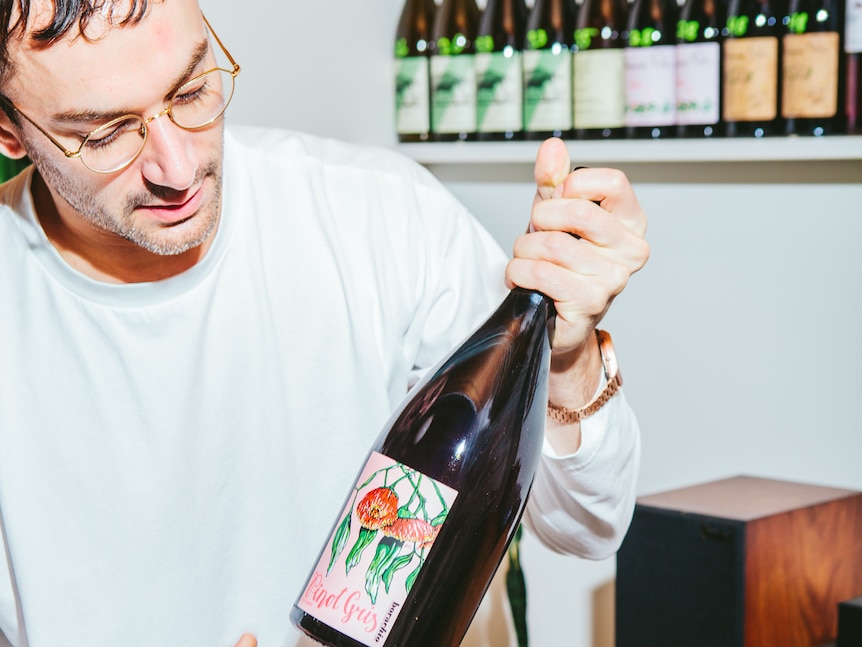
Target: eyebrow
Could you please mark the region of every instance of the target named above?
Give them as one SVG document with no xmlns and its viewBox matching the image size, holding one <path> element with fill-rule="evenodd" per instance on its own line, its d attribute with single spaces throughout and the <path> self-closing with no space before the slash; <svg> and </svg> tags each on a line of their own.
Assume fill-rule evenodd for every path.
<svg viewBox="0 0 862 647">
<path fill-rule="evenodd" d="M 106 122 L 125 115 L 136 114 L 133 108 L 121 108 L 114 110 L 104 111 L 81 109 L 74 109 L 54 114 L 50 119 L 56 123 L 79 123 Z M 194 72 L 210 50 L 209 40 L 205 39 L 196 46 L 186 68 L 178 75 L 168 91 L 163 98 L 166 103 L 175 94 L 177 90 L 191 78 Z"/>
</svg>

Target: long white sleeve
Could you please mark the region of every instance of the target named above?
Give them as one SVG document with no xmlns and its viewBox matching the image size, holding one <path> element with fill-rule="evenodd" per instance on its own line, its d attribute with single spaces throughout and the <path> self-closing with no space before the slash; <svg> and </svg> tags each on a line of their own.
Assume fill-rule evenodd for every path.
<svg viewBox="0 0 862 647">
<path fill-rule="evenodd" d="M 526 526 L 547 546 L 558 553 L 568 553 L 591 559 L 602 559 L 615 553 L 624 538 L 634 510 L 640 451 L 640 434 L 637 420 L 622 390 L 597 412 L 581 422 L 582 443 L 576 454 L 557 457 L 546 440 L 544 452 L 525 514 Z"/>
</svg>

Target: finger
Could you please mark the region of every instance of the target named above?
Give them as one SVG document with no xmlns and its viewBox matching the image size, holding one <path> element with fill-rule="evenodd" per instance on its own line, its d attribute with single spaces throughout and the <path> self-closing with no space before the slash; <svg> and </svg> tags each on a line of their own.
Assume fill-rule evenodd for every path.
<svg viewBox="0 0 862 647">
<path fill-rule="evenodd" d="M 537 213 L 548 211 L 562 212 L 551 217 L 541 217 L 542 222 L 550 225 L 547 229 L 533 234 L 519 236 L 514 242 L 513 253 L 516 258 L 548 262 L 585 275 L 599 275 L 607 269 L 602 264 L 609 263 L 626 268 L 630 275 L 643 267 L 649 255 L 649 249 L 644 239 L 622 226 L 601 209 L 584 201 L 577 201 L 591 215 L 574 219 L 563 209 L 536 209 Z M 577 238 L 565 232 L 575 232 Z M 552 202 L 575 202 L 566 200 Z"/>
<path fill-rule="evenodd" d="M 565 180 L 570 168 L 570 160 L 567 146 L 560 138 L 551 138 L 543 141 L 537 153 L 534 169 L 534 175 L 537 188 L 536 201 L 545 200 L 551 198 L 555 188 Z"/>
<path fill-rule="evenodd" d="M 629 274 L 624 267 L 609 263 L 600 268 L 598 262 L 590 268 L 588 273 L 573 272 L 555 264 L 526 259 L 513 259 L 507 267 L 506 278 L 508 283 L 530 289 L 537 290 L 554 300 L 558 316 L 574 328 L 568 341 L 560 339 L 561 345 L 554 344 L 555 349 L 576 345 L 584 338 L 591 327 L 601 320 L 614 299 L 625 287 Z"/>
<path fill-rule="evenodd" d="M 576 198 L 596 203 L 609 213 L 615 215 L 623 225 L 642 237 L 646 232 L 647 220 L 631 185 L 624 173 L 616 169 L 604 168 L 584 168 L 565 176 L 558 191 L 561 198 Z"/>
<path fill-rule="evenodd" d="M 246 633 L 240 639 L 234 647 L 257 647 L 257 640 L 253 635 Z"/>
</svg>

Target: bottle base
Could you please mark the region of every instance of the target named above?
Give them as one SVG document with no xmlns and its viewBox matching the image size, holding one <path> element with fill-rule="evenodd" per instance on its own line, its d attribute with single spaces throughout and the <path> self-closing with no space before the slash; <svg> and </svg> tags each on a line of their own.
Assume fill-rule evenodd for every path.
<svg viewBox="0 0 862 647">
<path fill-rule="evenodd" d="M 759 138 L 781 134 L 782 130 L 777 122 L 772 121 L 768 122 L 728 122 L 725 127 L 725 136 L 730 137 L 750 137 Z"/>
<path fill-rule="evenodd" d="M 430 141 L 431 134 L 426 132 L 427 133 L 398 133 L 397 137 L 400 143 L 415 143 L 426 142 Z"/>
<path fill-rule="evenodd" d="M 573 134 L 572 130 L 554 130 L 552 131 L 528 131 L 524 133 L 524 139 L 534 141 L 542 141 L 554 137 L 562 139 L 573 139 Z"/>
<path fill-rule="evenodd" d="M 846 126 L 840 122 L 839 118 L 833 117 L 824 119 L 804 118 L 789 118 L 785 120 L 784 134 L 789 135 L 810 136 L 817 137 L 841 133 L 846 130 Z"/>
<path fill-rule="evenodd" d="M 675 137 L 680 138 L 697 139 L 722 137 L 723 131 L 719 124 L 686 124 L 676 126 Z"/>
<path fill-rule="evenodd" d="M 476 134 L 476 140 L 481 141 L 516 141 L 524 139 L 523 131 L 507 131 L 503 132 L 480 132 Z"/>
<path fill-rule="evenodd" d="M 608 128 L 589 128 L 575 129 L 573 133 L 575 139 L 582 140 L 620 139 L 625 137 L 625 132 L 623 127 L 612 127 Z"/>
<path fill-rule="evenodd" d="M 630 139 L 662 139 L 674 137 L 675 133 L 675 128 L 671 125 L 659 125 L 655 126 L 628 126 L 625 130 L 626 137 Z"/>
<path fill-rule="evenodd" d="M 295 606 L 290 613 L 290 619 L 297 628 L 309 638 L 321 644 L 330 645 L 337 647 L 365 647 L 363 644 L 350 637 L 345 635 Z"/>
<path fill-rule="evenodd" d="M 461 132 L 459 133 L 431 133 L 429 141 L 440 142 L 474 141 L 476 138 L 476 132 Z"/>
</svg>

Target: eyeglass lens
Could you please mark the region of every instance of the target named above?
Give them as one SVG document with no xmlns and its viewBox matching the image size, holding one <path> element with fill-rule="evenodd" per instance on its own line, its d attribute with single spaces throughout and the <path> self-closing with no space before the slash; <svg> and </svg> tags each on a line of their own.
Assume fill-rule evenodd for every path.
<svg viewBox="0 0 862 647">
<path fill-rule="evenodd" d="M 234 78 L 230 72 L 219 68 L 193 79 L 178 89 L 169 105 L 168 116 L 178 126 L 189 131 L 202 128 L 212 123 L 221 116 L 231 99 L 234 88 Z M 146 140 L 146 123 L 141 117 L 125 116 L 111 122 L 90 133 L 83 143 L 80 153 L 81 160 L 90 169 L 97 172 L 110 172 L 121 168 L 135 158 L 141 151 Z"/>
</svg>

